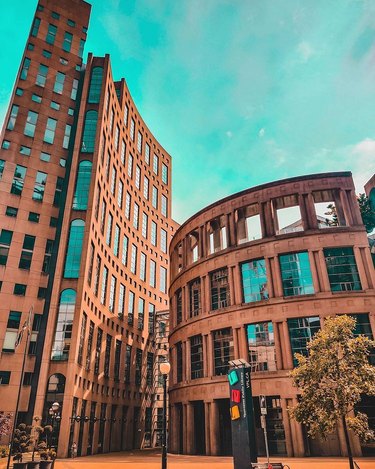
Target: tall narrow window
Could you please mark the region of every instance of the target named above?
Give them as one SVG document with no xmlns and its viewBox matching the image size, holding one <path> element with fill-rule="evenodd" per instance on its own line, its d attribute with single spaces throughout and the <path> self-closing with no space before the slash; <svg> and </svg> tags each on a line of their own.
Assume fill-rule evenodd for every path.
<svg viewBox="0 0 375 469">
<path fill-rule="evenodd" d="M 116 224 L 115 227 L 114 237 L 113 252 L 116 257 L 120 256 L 119 255 L 120 237 L 120 229 L 119 225 Z"/>
<path fill-rule="evenodd" d="M 134 244 L 132 244 L 131 255 L 131 260 L 130 271 L 134 274 L 136 273 L 137 263 L 137 246 Z"/>
<path fill-rule="evenodd" d="M 85 226 L 85 222 L 80 219 L 76 219 L 71 222 L 70 229 L 68 244 L 65 261 L 64 278 L 78 278 L 79 274 L 84 234 Z"/>
<path fill-rule="evenodd" d="M 109 211 L 108 216 L 107 223 L 106 242 L 108 246 L 111 246 L 112 236 L 112 231 L 113 217 L 111 213 Z"/>
<path fill-rule="evenodd" d="M 144 328 L 144 315 L 145 305 L 145 301 L 143 298 L 139 298 L 138 303 L 138 330 L 143 330 Z"/>
<path fill-rule="evenodd" d="M 149 196 L 149 180 L 145 175 L 144 177 L 143 194 L 145 199 L 148 200 Z"/>
<path fill-rule="evenodd" d="M 130 214 L 131 200 L 131 196 L 129 192 L 126 192 L 125 209 L 125 216 L 129 221 L 130 219 Z"/>
<path fill-rule="evenodd" d="M 151 287 L 155 287 L 156 285 L 156 263 L 151 258 L 150 260 L 150 268 L 149 283 Z"/>
<path fill-rule="evenodd" d="M 43 201 L 44 194 L 47 178 L 47 174 L 43 172 L 39 171 L 38 170 L 36 177 L 33 194 L 32 199 L 40 202 Z"/>
<path fill-rule="evenodd" d="M 295 357 L 295 353 L 299 353 L 307 357 L 308 353 L 307 345 L 309 342 L 320 328 L 320 321 L 319 317 L 306 317 L 302 318 L 298 318 L 288 319 L 288 326 L 291 344 L 294 365 L 295 367 L 298 363 Z"/>
<path fill-rule="evenodd" d="M 150 147 L 148 143 L 146 143 L 145 146 L 145 161 L 149 166 L 150 162 Z"/>
<path fill-rule="evenodd" d="M 310 294 L 314 293 L 314 289 L 310 265 L 308 252 L 301 252 L 299 253 L 293 253 L 279 256 L 284 295 L 285 296 L 289 296 Z"/>
<path fill-rule="evenodd" d="M 82 317 L 80 332 L 79 339 L 78 348 L 77 363 L 81 365 L 82 363 L 84 346 L 85 342 L 87 319 L 87 315 L 84 313 Z"/>
<path fill-rule="evenodd" d="M 182 321 L 182 315 L 183 311 L 182 306 L 182 290 L 181 288 L 177 290 L 176 295 L 176 314 L 177 324 L 181 323 Z"/>
<path fill-rule="evenodd" d="M 4 171 L 5 165 L 5 160 L 0 159 L 0 181 L 1 179 Z"/>
<path fill-rule="evenodd" d="M 91 286 L 92 280 L 93 267 L 94 263 L 95 249 L 93 242 L 91 242 L 90 249 L 89 266 L 88 268 L 87 281 L 89 285 L 90 286 Z"/>
<path fill-rule="evenodd" d="M 176 355 L 177 375 L 177 382 L 181 382 L 183 377 L 183 357 L 182 344 L 183 343 L 180 342 L 176 343 Z"/>
<path fill-rule="evenodd" d="M 120 285 L 119 289 L 118 308 L 118 312 L 117 314 L 120 319 L 122 319 L 124 315 L 125 296 L 125 287 L 121 282 Z"/>
<path fill-rule="evenodd" d="M 101 67 L 94 67 L 92 70 L 89 92 L 88 97 L 88 103 L 99 103 L 101 91 L 103 74 L 103 68 Z"/>
<path fill-rule="evenodd" d="M 53 345 L 52 344 L 51 360 L 58 361 L 63 361 L 68 360 L 70 348 L 72 334 L 73 322 L 76 299 L 76 292 L 72 289 L 67 289 L 61 292 L 60 299 L 57 320 Z"/>
<path fill-rule="evenodd" d="M 88 337 L 87 343 L 86 358 L 85 368 L 87 372 L 88 371 L 90 370 L 91 360 L 92 347 L 94 334 L 94 322 L 90 321 Z"/>
<path fill-rule="evenodd" d="M 168 168 L 163 162 L 162 164 L 162 181 L 164 184 L 168 184 Z"/>
<path fill-rule="evenodd" d="M 77 97 L 78 88 L 79 82 L 77 79 L 73 79 L 73 81 L 71 93 L 71 99 L 75 101 Z"/>
<path fill-rule="evenodd" d="M 135 122 L 133 118 L 131 119 L 130 130 L 130 137 L 133 142 L 134 142 L 135 138 Z"/>
<path fill-rule="evenodd" d="M 98 296 L 99 290 L 100 273 L 101 269 L 101 259 L 99 254 L 97 254 L 96 261 L 96 265 L 94 282 L 94 286 L 93 288 L 95 296 Z"/>
<path fill-rule="evenodd" d="M 153 374 L 154 358 L 154 354 L 150 352 L 148 352 L 147 355 L 147 360 L 146 379 L 146 383 L 148 386 L 152 386 L 153 382 Z M 150 431 L 151 429 L 151 424 L 150 426 Z"/>
<path fill-rule="evenodd" d="M 190 317 L 193 317 L 198 315 L 200 311 L 201 295 L 201 289 L 200 278 L 194 279 L 189 285 L 190 307 Z"/>
<path fill-rule="evenodd" d="M 167 253 L 167 232 L 163 229 L 161 229 L 160 234 L 160 248 L 163 253 Z"/>
<path fill-rule="evenodd" d="M 129 291 L 128 304 L 128 323 L 129 325 L 133 325 L 134 323 L 134 306 L 135 294 L 131 291 Z"/>
<path fill-rule="evenodd" d="M 168 207 L 168 201 L 167 197 L 165 197 L 162 193 L 161 198 L 161 212 L 163 216 L 167 217 Z"/>
<path fill-rule="evenodd" d="M 148 225 L 148 215 L 144 212 L 142 212 L 142 236 L 147 239 Z"/>
<path fill-rule="evenodd" d="M 149 334 L 154 334 L 155 316 L 155 305 L 151 303 L 149 303 L 148 312 L 148 330 Z"/>
<path fill-rule="evenodd" d="M 142 153 L 142 143 L 143 137 L 141 132 L 139 131 L 138 130 L 137 139 L 137 149 L 139 153 Z"/>
<path fill-rule="evenodd" d="M 210 275 L 211 289 L 211 309 L 214 310 L 220 309 L 229 306 L 229 290 L 228 269 L 224 268 L 211 273 Z"/>
<path fill-rule="evenodd" d="M 16 120 L 18 114 L 19 108 L 19 106 L 15 105 L 13 105 L 11 109 L 11 111 L 8 122 L 7 126 L 7 130 L 13 130 L 15 126 Z"/>
<path fill-rule="evenodd" d="M 55 191 L 53 204 L 55 207 L 59 207 L 60 205 L 64 179 L 60 177 L 57 177 Z"/>
<path fill-rule="evenodd" d="M 141 386 L 142 370 L 142 350 L 138 348 L 136 350 L 135 370 L 135 384 L 139 386 L 140 384 Z"/>
<path fill-rule="evenodd" d="M 344 291 L 361 290 L 361 284 L 354 253 L 352 247 L 341 247 L 337 248 L 324 248 L 324 254 L 327 270 L 331 288 L 331 291 L 335 292 Z"/>
<path fill-rule="evenodd" d="M 63 141 L 63 145 L 61 146 L 65 149 L 68 149 L 69 147 L 70 138 L 71 132 L 71 125 L 67 124 L 66 123 L 64 134 Z"/>
<path fill-rule="evenodd" d="M 146 263 L 147 259 L 146 255 L 142 252 L 141 251 L 140 260 L 140 273 L 139 275 L 141 280 L 144 281 L 146 280 Z"/>
<path fill-rule="evenodd" d="M 152 206 L 157 209 L 158 207 L 158 190 L 154 185 L 152 188 Z"/>
<path fill-rule="evenodd" d="M 128 170 L 127 168 L 128 175 L 131 179 L 132 178 L 133 172 L 133 157 L 129 152 L 128 161 Z"/>
<path fill-rule="evenodd" d="M 31 137 L 34 137 L 37 122 L 38 118 L 38 113 L 37 113 L 33 111 L 28 111 L 28 113 L 25 125 L 24 131 L 24 135 Z"/>
<path fill-rule="evenodd" d="M 39 86 L 44 87 L 46 83 L 48 72 L 48 66 L 44 65 L 45 64 L 40 64 L 39 67 L 38 74 L 37 74 L 35 83 Z"/>
<path fill-rule="evenodd" d="M 125 383 L 130 383 L 131 371 L 131 364 L 132 346 L 130 345 L 126 345 L 125 365 L 125 369 L 124 380 Z"/>
<path fill-rule="evenodd" d="M 154 246 L 158 245 L 157 244 L 157 225 L 153 220 L 151 223 L 151 244 Z"/>
<path fill-rule="evenodd" d="M 265 259 L 259 259 L 257 260 L 251 261 L 241 264 L 242 282 L 243 294 L 244 302 L 246 303 L 264 300 L 268 299 L 267 277 Z"/>
<path fill-rule="evenodd" d="M 46 245 L 44 258 L 42 268 L 42 272 L 46 274 L 49 273 L 50 269 L 52 254 L 54 241 L 52 240 L 47 239 Z"/>
<path fill-rule="evenodd" d="M 108 269 L 105 265 L 103 268 L 102 277 L 101 296 L 100 300 L 103 305 L 105 305 L 106 304 L 107 288 L 108 273 Z"/>
<path fill-rule="evenodd" d="M 123 202 L 123 195 L 124 185 L 122 181 L 120 180 L 119 179 L 118 186 L 117 203 L 118 207 L 121 208 L 122 208 Z"/>
<path fill-rule="evenodd" d="M 55 143 L 54 142 L 56 128 L 57 124 L 57 120 L 56 120 L 52 118 L 48 118 L 47 121 L 44 137 L 44 142 L 51 144 Z"/>
<path fill-rule="evenodd" d="M 121 261 L 122 259 L 122 264 L 126 266 L 127 265 L 128 249 L 128 238 L 125 234 L 123 237 L 122 250 L 122 256 Z"/>
<path fill-rule="evenodd" d="M 216 376 L 221 375 L 226 375 L 229 370 L 229 364 L 228 362 L 234 358 L 234 346 L 232 328 L 228 327 L 228 328 L 217 330 L 213 332 L 214 363 L 214 373 Z"/>
<path fill-rule="evenodd" d="M 190 338 L 190 349 L 191 371 L 191 379 L 195 379 L 203 377 L 203 350 L 202 335 L 197 335 Z"/>
<path fill-rule="evenodd" d="M 16 169 L 15 170 L 11 188 L 10 192 L 13 194 L 17 195 L 21 195 L 23 189 L 25 176 L 26 174 L 26 167 L 20 166 L 21 165 L 16 165 Z"/>
<path fill-rule="evenodd" d="M 12 240 L 13 232 L 8 230 L 3 229 L 1 230 L 0 239 L 0 265 L 6 265 L 8 257 L 10 245 Z"/>
<path fill-rule="evenodd" d="M 104 361 L 104 375 L 105 377 L 109 377 L 110 364 L 111 352 L 112 340 L 112 336 L 108 334 L 107 333 L 106 340 L 106 345 Z"/>
<path fill-rule="evenodd" d="M 160 266 L 160 290 L 162 293 L 166 293 L 167 283 L 167 271 L 164 267 Z"/>
<path fill-rule="evenodd" d="M 26 80 L 28 73 L 28 71 L 30 67 L 31 59 L 25 57 L 23 62 L 20 74 L 20 80 Z"/>
<path fill-rule="evenodd" d="M 76 181 L 76 185 L 74 195 L 72 208 L 75 210 L 86 210 L 87 208 L 88 198 L 90 186 L 91 178 L 92 166 L 92 162 L 84 160 L 79 163 L 78 172 Z"/>
<path fill-rule="evenodd" d="M 57 31 L 57 27 L 55 25 L 51 24 L 49 24 L 48 27 L 48 29 L 46 37 L 46 41 L 48 44 L 53 45 L 55 41 Z"/>
<path fill-rule="evenodd" d="M 135 174 L 135 185 L 137 189 L 140 189 L 141 170 L 139 166 L 137 164 Z"/>
<path fill-rule="evenodd" d="M 98 114 L 96 110 L 91 110 L 86 112 L 84 128 L 82 142 L 81 151 L 84 152 L 92 153 L 94 150 L 95 143 L 96 129 Z"/>
<path fill-rule="evenodd" d="M 85 40 L 84 39 L 80 39 L 79 45 L 78 56 L 78 57 L 82 58 L 83 57 L 83 53 L 85 44 Z"/>
<path fill-rule="evenodd" d="M 129 109 L 127 105 L 125 105 L 124 110 L 124 123 L 126 127 L 128 124 L 128 119 Z"/>
<path fill-rule="evenodd" d="M 41 21 L 41 19 L 37 17 L 35 17 L 33 23 L 31 32 L 31 36 L 36 37 L 37 37 Z"/>
<path fill-rule="evenodd" d="M 158 174 L 159 159 L 158 157 L 154 152 L 153 159 L 153 172 L 156 174 Z"/>
<path fill-rule="evenodd" d="M 138 229 L 139 225 L 139 207 L 137 203 L 134 203 L 133 216 L 133 227 L 136 229 Z"/>
<path fill-rule="evenodd" d="M 115 347 L 115 351 L 114 370 L 114 380 L 118 382 L 120 378 L 120 366 L 121 352 L 121 348 L 122 344 L 121 340 L 116 340 Z"/>
<path fill-rule="evenodd" d="M 70 33 L 65 31 L 64 38 L 62 46 L 62 49 L 67 52 L 70 52 L 71 50 L 72 43 L 73 39 L 73 35 Z"/>
<path fill-rule="evenodd" d="M 110 289 L 109 302 L 109 306 L 108 304 L 109 311 L 114 312 L 115 301 L 116 289 L 116 278 L 113 274 L 111 277 Z"/>
<path fill-rule="evenodd" d="M 249 355 L 249 362 L 253 372 L 258 371 L 276 371 L 276 358 L 273 325 L 271 321 L 268 322 L 264 322 L 252 324 L 246 326 Z"/>
</svg>

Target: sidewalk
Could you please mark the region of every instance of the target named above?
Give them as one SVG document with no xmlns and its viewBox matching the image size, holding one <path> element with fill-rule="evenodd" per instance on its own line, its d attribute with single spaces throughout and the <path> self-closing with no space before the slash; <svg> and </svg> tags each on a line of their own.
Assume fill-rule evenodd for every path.
<svg viewBox="0 0 375 469">
<path fill-rule="evenodd" d="M 74 459 L 58 460 L 55 464 L 55 469 L 119 469 L 123 468 L 140 469 L 161 469 L 161 455 L 160 451 L 146 451 L 122 452 L 91 456 Z M 170 454 L 168 456 L 168 469 L 202 469 L 202 465 L 206 469 L 233 469 L 233 459 L 229 457 L 189 456 Z M 290 469 L 349 469 L 348 460 L 343 458 L 271 458 L 271 462 L 281 462 L 289 465 Z M 355 460 L 359 465 L 360 469 L 375 469 L 375 458 L 359 458 Z M 259 462 L 265 462 L 265 458 L 259 458 Z"/>
</svg>

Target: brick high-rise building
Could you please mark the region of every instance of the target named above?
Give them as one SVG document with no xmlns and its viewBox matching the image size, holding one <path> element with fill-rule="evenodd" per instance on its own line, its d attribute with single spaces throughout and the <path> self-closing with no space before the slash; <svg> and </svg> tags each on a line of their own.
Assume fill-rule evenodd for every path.
<svg viewBox="0 0 375 469">
<path fill-rule="evenodd" d="M 0 165 L 0 411 L 15 411 L 25 340 L 15 349 L 16 335 L 28 316 L 29 309 L 33 307 L 33 324 L 21 397 L 19 421 L 31 422 L 35 415 L 41 416 L 44 423 L 50 419 L 54 426 L 53 440 L 61 456 L 66 456 L 73 441 L 77 442 L 79 455 L 143 446 L 145 417 L 150 417 L 152 404 L 154 347 L 154 321 L 156 312 L 168 310 L 167 282 L 168 276 L 167 247 L 175 226 L 171 218 L 171 158 L 155 139 L 138 112 L 124 80 L 114 81 L 109 57 L 89 57 L 86 65 L 81 64 L 91 6 L 82 0 L 41 0 L 37 7 L 1 136 Z M 49 409 L 54 401 L 60 405 L 57 415 L 49 416 Z"/>
</svg>

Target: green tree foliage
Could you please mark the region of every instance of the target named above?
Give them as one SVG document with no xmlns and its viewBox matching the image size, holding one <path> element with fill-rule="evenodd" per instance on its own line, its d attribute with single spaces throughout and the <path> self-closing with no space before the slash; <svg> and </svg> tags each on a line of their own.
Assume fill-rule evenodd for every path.
<svg viewBox="0 0 375 469">
<path fill-rule="evenodd" d="M 356 319 L 344 315 L 326 319 L 323 327 L 308 344 L 308 358 L 299 354 L 294 354 L 299 364 L 290 374 L 293 380 L 293 384 L 300 389 L 300 402 L 294 407 L 289 409 L 290 415 L 299 422 L 305 424 L 309 434 L 312 438 L 319 436 L 324 438 L 336 428 L 338 422 L 342 422 L 349 456 L 350 468 L 354 468 L 348 433 L 348 428 L 365 441 L 375 438 L 374 432 L 368 426 L 367 415 L 354 411 L 355 405 L 360 402 L 362 394 L 375 395 L 375 367 L 369 364 L 368 357 L 371 349 L 375 346 L 375 342 L 362 335 L 354 336 Z"/>
<path fill-rule="evenodd" d="M 375 211 L 371 206 L 369 199 L 364 193 L 358 195 L 357 199 L 359 206 L 363 222 L 368 233 L 372 232 L 372 231 L 375 227 Z"/>
<path fill-rule="evenodd" d="M 327 206 L 328 211 L 324 214 L 327 215 L 332 216 L 332 219 L 326 219 L 326 220 L 330 226 L 339 226 L 337 211 L 335 205 L 332 203 L 328 205 Z"/>
<path fill-rule="evenodd" d="M 14 432 L 12 444 L 11 448 L 14 461 L 15 460 L 22 461 L 22 457 L 23 453 L 27 452 L 33 441 L 31 437 L 31 429 L 32 427 L 22 423 L 17 426 Z"/>
<path fill-rule="evenodd" d="M 10 434 L 11 430 L 11 426 L 12 414 L 8 412 L 2 412 L 4 411 L 0 412 L 0 437 L 2 437 Z"/>
</svg>

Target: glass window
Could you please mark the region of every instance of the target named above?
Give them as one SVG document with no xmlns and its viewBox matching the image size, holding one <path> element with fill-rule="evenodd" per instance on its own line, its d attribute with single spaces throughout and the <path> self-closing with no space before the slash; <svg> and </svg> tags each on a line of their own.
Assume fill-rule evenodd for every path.
<svg viewBox="0 0 375 469">
<path fill-rule="evenodd" d="M 15 126 L 16 120 L 18 114 L 19 108 L 19 106 L 15 105 L 13 105 L 11 109 L 11 111 L 8 122 L 7 126 L 7 130 L 13 130 Z"/>
<path fill-rule="evenodd" d="M 141 132 L 139 131 L 138 130 L 137 139 L 137 149 L 139 153 L 142 153 L 142 143 L 143 137 Z"/>
<path fill-rule="evenodd" d="M 65 78 L 65 74 L 61 72 L 57 72 L 55 79 L 55 81 L 53 91 L 58 94 L 62 94 L 63 92 Z"/>
<path fill-rule="evenodd" d="M 183 343 L 180 342 L 176 343 L 176 355 L 177 375 L 177 382 L 181 382 L 183 377 L 183 355 L 182 344 Z"/>
<path fill-rule="evenodd" d="M 47 239 L 46 244 L 44 259 L 43 258 L 42 272 L 47 274 L 50 270 L 50 267 L 51 261 L 54 242 L 55 241 Z"/>
<path fill-rule="evenodd" d="M 99 103 L 100 99 L 102 83 L 103 75 L 103 68 L 101 67 L 94 67 L 92 71 L 89 91 L 88 96 L 88 103 Z"/>
<path fill-rule="evenodd" d="M 50 106 L 52 109 L 56 110 L 60 110 L 60 104 L 54 101 L 51 101 Z"/>
<path fill-rule="evenodd" d="M 128 219 L 130 219 L 130 212 L 131 200 L 131 196 L 129 192 L 126 192 L 125 210 L 125 217 Z"/>
<path fill-rule="evenodd" d="M 153 221 L 151 221 L 151 244 L 154 246 L 158 245 L 157 244 L 157 224 Z"/>
<path fill-rule="evenodd" d="M 55 41 L 57 31 L 57 27 L 55 25 L 51 24 L 49 24 L 47 33 L 46 38 L 46 42 L 51 45 L 53 45 Z"/>
<path fill-rule="evenodd" d="M 40 160 L 45 162 L 49 162 L 51 157 L 51 154 L 45 152 L 41 152 L 40 155 Z"/>
<path fill-rule="evenodd" d="M 121 282 L 120 284 L 119 290 L 118 307 L 118 317 L 122 319 L 124 315 L 125 294 L 126 289 L 125 288 L 125 287 Z"/>
<path fill-rule="evenodd" d="M 196 316 L 200 313 L 201 301 L 201 291 L 200 278 L 198 278 L 189 283 L 189 287 L 190 309 L 190 317 L 192 317 Z"/>
<path fill-rule="evenodd" d="M 26 80 L 30 66 L 31 60 L 30 58 L 25 57 L 23 62 L 22 67 L 20 74 L 20 80 Z"/>
<path fill-rule="evenodd" d="M 121 348 L 122 344 L 121 340 L 116 340 L 115 345 L 115 351 L 114 370 L 114 379 L 115 381 L 119 381 L 120 377 L 120 368 L 121 352 Z"/>
<path fill-rule="evenodd" d="M 116 224 L 115 227 L 114 241 L 113 250 L 115 256 L 118 257 L 119 255 L 120 234 L 120 229 L 119 225 Z"/>
<path fill-rule="evenodd" d="M 161 229 L 160 244 L 161 251 L 164 253 L 167 253 L 167 232 L 163 229 Z"/>
<path fill-rule="evenodd" d="M 15 170 L 11 188 L 10 193 L 17 195 L 21 195 L 23 189 L 25 176 L 26 174 L 26 167 L 21 166 L 17 165 Z"/>
<path fill-rule="evenodd" d="M 62 48 L 64 51 L 69 52 L 70 52 L 72 44 L 73 39 L 73 35 L 71 33 L 67 32 L 65 32 L 64 37 Z"/>
<path fill-rule="evenodd" d="M 48 118 L 44 136 L 44 142 L 51 144 L 53 144 L 54 141 L 56 128 L 57 124 L 57 120 L 50 118 Z"/>
<path fill-rule="evenodd" d="M 100 300 L 103 305 L 106 304 L 107 290 L 108 271 L 108 268 L 105 266 L 103 266 L 102 278 L 101 291 L 101 295 Z"/>
<path fill-rule="evenodd" d="M 40 215 L 39 213 L 31 212 L 29 212 L 28 221 L 36 223 L 39 223 Z"/>
<path fill-rule="evenodd" d="M 297 366 L 297 361 L 294 355 L 296 352 L 305 356 L 308 356 L 307 343 L 311 340 L 315 333 L 319 331 L 320 327 L 320 321 L 319 317 L 306 317 L 302 318 L 298 318 L 288 319 L 288 326 L 290 338 L 293 357 L 294 366 Z"/>
<path fill-rule="evenodd" d="M 29 110 L 25 125 L 24 131 L 24 135 L 31 137 L 34 137 L 37 122 L 38 118 L 38 113 Z"/>
<path fill-rule="evenodd" d="M 308 252 L 301 252 L 299 253 L 294 253 L 282 255 L 279 256 L 283 288 L 284 296 L 292 296 L 297 295 L 312 294 L 314 293 L 314 289 L 310 265 Z"/>
<path fill-rule="evenodd" d="M 112 171 L 111 182 L 110 190 L 112 195 L 115 195 L 115 189 L 116 185 L 117 173 L 116 169 L 113 165 Z"/>
<path fill-rule="evenodd" d="M 16 92 L 15 92 L 17 96 L 22 96 L 24 91 L 22 88 L 16 88 Z"/>
<path fill-rule="evenodd" d="M 160 290 L 162 293 L 166 293 L 167 283 L 167 271 L 164 267 L 160 266 Z"/>
<path fill-rule="evenodd" d="M 132 243 L 131 256 L 131 260 L 130 271 L 134 274 L 136 273 L 137 263 L 137 246 L 133 244 Z"/>
<path fill-rule="evenodd" d="M 137 164 L 136 168 L 135 177 L 135 185 L 137 189 L 140 189 L 140 185 L 141 171 L 139 166 Z"/>
<path fill-rule="evenodd" d="M 144 212 L 142 212 L 142 236 L 146 239 L 147 239 L 148 225 L 148 215 Z"/>
<path fill-rule="evenodd" d="M 99 374 L 100 360 L 101 357 L 102 343 L 103 332 L 102 329 L 98 328 L 97 335 L 96 347 L 95 352 L 94 371 L 94 374 L 97 375 Z"/>
<path fill-rule="evenodd" d="M 158 174 L 158 170 L 159 160 L 158 156 L 154 153 L 153 158 L 153 172 L 156 174 Z"/>
<path fill-rule="evenodd" d="M 162 164 L 162 181 L 164 184 L 168 184 L 168 168 L 163 162 Z"/>
<path fill-rule="evenodd" d="M 203 378 L 203 350 L 202 335 L 197 335 L 190 338 L 190 349 L 191 371 L 191 379 Z"/>
<path fill-rule="evenodd" d="M 176 312 L 177 324 L 181 323 L 182 321 L 182 315 L 183 311 L 182 306 L 183 306 L 182 301 L 182 290 L 181 288 L 176 291 Z"/>
<path fill-rule="evenodd" d="M 125 364 L 125 369 L 124 382 L 126 383 L 130 383 L 131 371 L 131 364 L 132 346 L 130 345 L 126 345 Z"/>
<path fill-rule="evenodd" d="M 64 278 L 78 278 L 79 276 L 80 265 L 84 234 L 85 226 L 85 222 L 80 219 L 76 219 L 71 222 L 70 229 L 68 244 L 66 255 L 64 273 Z"/>
<path fill-rule="evenodd" d="M 136 350 L 135 369 L 135 384 L 139 386 L 140 384 L 141 386 L 142 376 L 142 350 L 138 348 Z"/>
<path fill-rule="evenodd" d="M 79 163 L 78 171 L 74 196 L 72 208 L 75 210 L 86 210 L 87 208 L 88 199 L 90 187 L 92 167 L 92 162 L 84 160 Z"/>
<path fill-rule="evenodd" d="M 43 87 L 44 87 L 47 79 L 48 71 L 48 66 L 43 65 L 45 64 L 40 64 L 39 67 L 38 73 L 36 77 L 36 85 Z"/>
<path fill-rule="evenodd" d="M 32 148 L 21 145 L 20 148 L 20 152 L 19 150 L 20 154 L 21 154 L 25 156 L 30 156 L 31 152 L 31 149 Z"/>
<path fill-rule="evenodd" d="M 10 148 L 10 144 L 11 144 L 9 140 L 5 140 L 5 138 L 2 143 L 1 148 L 6 150 Z"/>
<path fill-rule="evenodd" d="M 109 312 L 110 310 L 113 314 L 115 304 L 116 286 L 116 277 L 112 275 L 111 276 L 110 290 L 109 301 L 109 306 L 108 304 Z"/>
<path fill-rule="evenodd" d="M 78 55 L 81 59 L 83 57 L 83 53 L 85 44 L 85 40 L 81 39 L 80 38 L 79 46 Z"/>
<path fill-rule="evenodd" d="M 213 331 L 213 338 L 214 360 L 214 373 L 216 376 L 221 375 L 226 375 L 229 370 L 229 364 L 228 362 L 234 358 L 234 346 L 232 328 L 229 327 L 224 329 Z"/>
<path fill-rule="evenodd" d="M 211 273 L 210 272 L 211 292 L 211 309 L 214 310 L 220 309 L 229 306 L 229 290 L 228 269 L 224 268 Z"/>
<path fill-rule="evenodd" d="M 151 259 L 150 260 L 150 269 L 149 282 L 151 287 L 155 287 L 156 285 L 156 262 Z"/>
<path fill-rule="evenodd" d="M 139 298 L 138 301 L 138 330 L 143 330 L 144 328 L 144 315 L 145 305 L 145 301 L 143 298 Z"/>
<path fill-rule="evenodd" d="M 39 171 L 37 173 L 35 182 L 34 187 L 32 199 L 40 202 L 43 200 L 46 182 L 47 180 L 47 174 L 43 172 Z"/>
<path fill-rule="evenodd" d="M 78 89 L 79 81 L 77 79 L 73 79 L 73 81 L 71 93 L 71 98 L 72 100 L 76 100 Z"/>
<path fill-rule="evenodd" d="M 112 236 L 112 231 L 113 217 L 111 213 L 108 213 L 107 225 L 106 238 L 106 242 L 108 246 L 111 246 Z"/>
<path fill-rule="evenodd" d="M 67 22 L 68 25 L 72 27 L 75 27 L 76 24 L 75 21 L 74 21 L 70 19 L 68 19 Z"/>
<path fill-rule="evenodd" d="M 96 133 L 96 129 L 98 114 L 96 110 L 91 110 L 86 112 L 86 114 L 83 134 L 81 152 L 87 152 L 92 153 L 94 150 Z"/>
<path fill-rule="evenodd" d="M 139 223 L 139 207 L 137 203 L 134 203 L 133 216 L 133 227 L 136 229 L 138 229 Z"/>
<path fill-rule="evenodd" d="M 145 199 L 148 200 L 149 196 L 149 180 L 145 175 L 144 177 L 143 194 Z"/>
<path fill-rule="evenodd" d="M 111 352 L 112 340 L 112 336 L 108 334 L 107 333 L 106 340 L 106 344 L 104 362 L 104 375 L 105 377 L 109 377 L 110 361 Z"/>
<path fill-rule="evenodd" d="M 361 290 L 362 288 L 358 271 L 354 254 L 352 247 L 341 247 L 337 248 L 326 248 L 323 250 L 331 289 L 332 292 L 344 291 Z"/>
<path fill-rule="evenodd" d="M 133 156 L 130 154 L 129 153 L 128 160 L 128 168 L 127 173 L 128 171 L 128 176 L 131 178 L 133 174 Z"/>
<path fill-rule="evenodd" d="M 55 19 L 59 19 L 60 18 L 60 14 L 56 13 L 58 12 L 52 11 L 51 16 L 51 17 Z"/>
<path fill-rule="evenodd" d="M 0 240 L 0 265 L 6 265 L 9 252 L 9 248 L 12 240 L 13 232 L 11 231 L 6 230 L 2 229 L 1 231 Z"/>
<path fill-rule="evenodd" d="M 122 264 L 126 266 L 127 265 L 127 261 L 128 243 L 128 238 L 125 234 L 123 237 L 122 255 Z"/>
<path fill-rule="evenodd" d="M 63 141 L 63 145 L 61 146 L 65 149 L 68 149 L 70 140 L 71 129 L 71 125 L 67 124 L 66 123 L 65 129 Z"/>
<path fill-rule="evenodd" d="M 146 255 L 142 252 L 141 251 L 140 262 L 140 273 L 139 275 L 141 280 L 144 281 L 146 280 L 146 265 L 147 259 Z"/>
<path fill-rule="evenodd" d="M 259 259 L 257 260 L 251 261 L 241 264 L 242 279 L 243 295 L 245 303 L 257 301 L 265 300 L 269 298 L 268 293 L 267 282 L 266 265 L 264 259 Z"/>
<path fill-rule="evenodd" d="M 148 351 L 147 356 L 147 365 L 146 378 L 146 382 L 148 386 L 152 386 L 153 384 L 153 376 L 154 358 L 154 354 Z M 146 425 L 146 418 L 145 421 L 145 432 L 147 428 L 148 432 L 151 432 L 152 424 L 152 409 L 153 408 L 150 407 L 146 408 L 147 422 L 147 426 Z"/>
<path fill-rule="evenodd" d="M 10 381 L 11 372 L 9 371 L 0 371 L 0 385 L 9 385 Z"/>
<path fill-rule="evenodd" d="M 145 161 L 149 166 L 150 162 L 150 147 L 148 143 L 146 143 L 145 146 Z"/>
<path fill-rule="evenodd" d="M 11 217 L 17 217 L 18 212 L 18 208 L 7 206 L 6 209 L 5 215 Z"/>
<path fill-rule="evenodd" d="M 83 313 L 80 330 L 79 336 L 78 349 L 77 360 L 78 364 L 82 365 L 83 353 L 86 336 L 87 314 Z"/>
<path fill-rule="evenodd" d="M 249 364 L 250 362 L 252 372 L 261 371 L 276 371 L 276 358 L 274 334 L 273 325 L 271 321 L 267 322 L 264 322 L 247 325 L 246 328 L 249 356 Z"/>
<path fill-rule="evenodd" d="M 167 211 L 168 201 L 167 197 L 162 194 L 161 197 L 161 212 L 163 216 L 167 217 Z"/>
<path fill-rule="evenodd" d="M 33 251 L 35 243 L 35 236 L 27 235 L 25 235 L 22 249 L 19 263 L 18 268 L 29 270 L 30 269 L 33 253 Z"/>
<path fill-rule="evenodd" d="M 157 209 L 158 207 L 158 190 L 154 185 L 152 188 L 152 206 Z"/>
<path fill-rule="evenodd" d="M 130 137 L 133 142 L 135 138 L 135 122 L 133 118 L 131 119 L 130 132 Z"/>
<path fill-rule="evenodd" d="M 43 50 L 42 52 L 42 56 L 46 58 L 50 58 L 52 54 L 51 52 L 47 50 Z"/>
<path fill-rule="evenodd" d="M 64 179 L 60 177 L 57 177 L 55 191 L 53 204 L 55 207 L 59 207 L 60 206 L 61 198 L 63 187 Z"/>
<path fill-rule="evenodd" d="M 129 325 L 133 325 L 134 321 L 134 306 L 135 294 L 131 291 L 129 291 L 128 306 L 128 323 Z"/>
<path fill-rule="evenodd" d="M 124 186 L 123 182 L 119 179 L 118 186 L 117 203 L 118 207 L 121 208 L 122 208 L 123 202 L 123 194 Z"/>
<path fill-rule="evenodd" d="M 155 305 L 151 303 L 149 303 L 148 312 L 148 330 L 149 334 L 153 334 L 154 332 L 155 313 Z"/>
<path fill-rule="evenodd" d="M 32 27 L 31 34 L 32 37 L 36 37 L 38 34 L 39 29 L 41 21 L 41 19 L 37 17 L 35 17 L 33 23 Z"/>
</svg>

